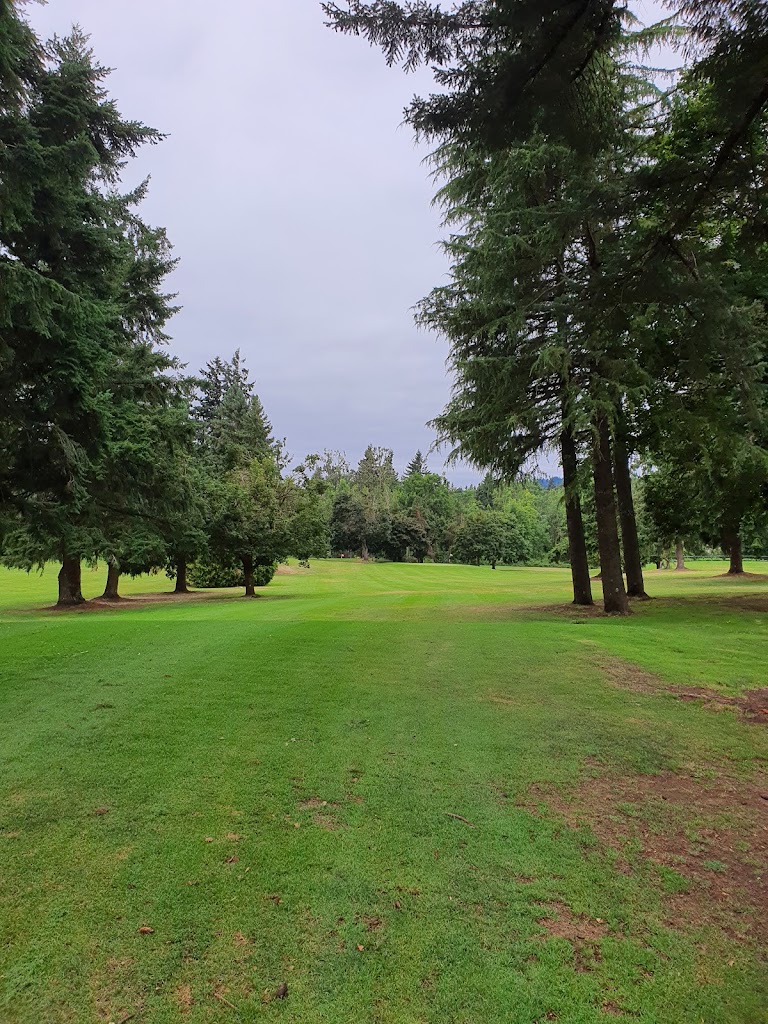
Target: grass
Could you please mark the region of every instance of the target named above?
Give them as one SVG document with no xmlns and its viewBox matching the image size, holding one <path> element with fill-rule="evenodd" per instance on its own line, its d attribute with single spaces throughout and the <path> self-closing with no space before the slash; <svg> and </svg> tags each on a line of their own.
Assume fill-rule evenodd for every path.
<svg viewBox="0 0 768 1024">
<path fill-rule="evenodd" d="M 738 895 L 720 819 L 714 832 L 696 810 L 701 871 L 644 856 L 638 832 L 618 851 L 605 838 L 605 822 L 640 823 L 650 831 L 674 828 L 652 800 L 606 808 L 603 823 L 570 823 L 546 795 L 567 801 L 591 780 L 661 777 L 729 781 L 745 792 L 765 778 L 768 730 L 671 692 L 622 689 L 604 673 L 605 660 L 627 662 L 671 686 L 704 685 L 734 697 L 768 680 L 768 629 L 758 600 L 768 597 L 768 580 L 714 579 L 726 567 L 705 563 L 686 575 L 650 572 L 647 587 L 657 596 L 626 622 L 544 607 L 569 600 L 565 571 L 320 562 L 279 576 L 256 602 L 225 593 L 206 601 L 149 603 L 96 613 L 42 611 L 55 597 L 55 578 L 0 571 L 0 1020 L 5 1024 L 285 1021 L 306 1024 L 538 1024 L 602 1024 L 621 1017 L 651 1024 L 766 1024 L 765 964 L 746 930 L 714 912 L 670 920 L 671 907 L 716 905 L 711 893 L 731 890 L 729 913 L 749 915 L 749 899 Z M 126 595 L 168 589 L 158 577 L 125 582 Z M 760 874 L 749 832 L 731 842 Z M 87 597 L 101 592 L 103 579 L 86 573 Z M 283 982 L 288 998 L 273 998 Z"/>
</svg>

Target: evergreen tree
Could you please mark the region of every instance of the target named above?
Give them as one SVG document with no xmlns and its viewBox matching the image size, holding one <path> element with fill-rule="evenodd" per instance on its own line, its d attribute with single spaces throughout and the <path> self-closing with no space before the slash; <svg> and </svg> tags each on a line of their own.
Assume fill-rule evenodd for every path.
<svg viewBox="0 0 768 1024">
<path fill-rule="evenodd" d="M 406 470 L 406 476 L 409 477 L 415 475 L 424 475 L 429 472 L 426 460 L 419 449 L 417 451 L 414 457 L 409 463 Z"/>
<path fill-rule="evenodd" d="M 80 559 L 92 556 L 104 543 L 103 512 L 96 500 L 104 490 L 110 459 L 122 441 L 121 404 L 114 402 L 113 384 L 117 368 L 129 355 L 136 318 L 156 316 L 156 308 L 137 308 L 152 288 L 136 286 L 130 275 L 140 265 L 130 210 L 142 194 L 122 197 L 114 191 L 123 165 L 142 144 L 158 142 L 159 133 L 139 123 L 124 120 L 102 86 L 108 72 L 97 64 L 82 32 L 51 42 L 41 63 L 34 35 L 23 29 L 15 34 L 27 56 L 17 52 L 16 65 L 25 71 L 4 84 L 6 97 L 24 89 L 23 102 L 4 112 L 0 153 L 0 308 L 3 346 L 0 356 L 0 393 L 4 399 L 0 493 L 12 526 L 3 546 L 5 562 L 30 567 L 56 557 L 62 562 L 59 602 L 80 603 Z M 15 10 L 5 5 L 4 28 L 14 24 Z M 166 300 L 155 293 L 152 300 L 163 307 Z"/>
<path fill-rule="evenodd" d="M 195 418 L 206 425 L 213 420 L 227 393 L 234 388 L 239 391 L 247 398 L 252 394 L 253 386 L 238 348 L 230 361 L 226 362 L 217 356 L 206 364 L 205 368 L 200 371 L 198 386 L 199 391 L 195 409 Z"/>
<path fill-rule="evenodd" d="M 364 522 L 360 546 L 361 557 L 366 560 L 370 553 L 382 550 L 389 532 L 393 495 L 398 482 L 397 474 L 394 468 L 394 457 L 391 449 L 379 448 L 369 445 L 360 461 L 354 474 L 353 481 L 363 513 Z"/>
<path fill-rule="evenodd" d="M 210 481 L 209 504 L 209 550 L 217 566 L 224 568 L 240 567 L 246 597 L 254 597 L 260 569 L 269 569 L 291 552 L 291 537 L 290 518 L 292 511 L 290 486 L 280 478 L 279 469 L 273 457 L 255 457 L 246 465 L 235 469 L 224 477 Z"/>
<path fill-rule="evenodd" d="M 206 461 L 215 473 L 226 473 L 237 467 L 246 465 L 251 459 L 270 455 L 279 456 L 279 447 L 272 436 L 272 427 L 251 381 L 238 349 L 229 363 L 216 356 L 201 372 L 198 382 L 198 396 L 195 406 L 195 416 L 199 423 L 200 437 Z"/>
</svg>

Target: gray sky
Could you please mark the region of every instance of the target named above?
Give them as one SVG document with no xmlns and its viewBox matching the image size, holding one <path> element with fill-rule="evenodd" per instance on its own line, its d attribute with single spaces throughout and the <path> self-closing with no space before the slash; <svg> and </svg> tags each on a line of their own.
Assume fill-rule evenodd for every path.
<svg viewBox="0 0 768 1024">
<path fill-rule="evenodd" d="M 296 458 L 323 448 L 344 450 L 356 462 L 368 442 L 394 447 L 397 467 L 403 468 L 418 447 L 426 451 L 434 438 L 424 423 L 441 410 L 449 395 L 445 343 L 413 325 L 411 307 L 444 277 L 447 268 L 437 244 L 442 234 L 424 156 L 400 118 L 412 94 L 429 90 L 428 74 L 410 75 L 386 67 L 380 55 L 362 41 L 339 36 L 325 28 L 318 0 L 231 0 L 214 8 L 208 0 L 51 0 L 46 7 L 29 6 L 29 15 L 40 35 L 63 34 L 77 21 L 89 34 L 98 59 L 114 70 L 108 85 L 122 112 L 169 134 L 162 146 L 144 152 L 129 181 L 151 173 L 152 187 L 144 211 L 148 220 L 166 227 L 181 262 L 172 282 L 184 310 L 172 321 L 173 349 L 194 371 L 211 358 L 241 348 L 276 432 Z M 644 13 L 659 9 L 657 0 L 639 0 L 632 6 Z M 448 474 L 457 483 L 469 482 L 476 474 L 458 469 Z M 432 455 L 430 468 L 441 470 L 442 458 Z"/>
</svg>

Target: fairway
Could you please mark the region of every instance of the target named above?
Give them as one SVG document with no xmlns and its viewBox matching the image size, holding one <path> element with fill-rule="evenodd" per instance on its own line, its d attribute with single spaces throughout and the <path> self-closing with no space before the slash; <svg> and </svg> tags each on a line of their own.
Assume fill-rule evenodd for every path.
<svg viewBox="0 0 768 1024">
<path fill-rule="evenodd" d="M 726 563 L 698 563 L 686 574 L 650 571 L 645 580 L 653 599 L 624 621 L 569 608 L 568 570 L 377 564 L 337 560 L 285 567 L 255 601 L 231 592 L 163 600 L 169 582 L 162 575 L 123 581 L 127 602 L 113 609 L 54 612 L 55 570 L 41 577 L 0 569 L 0 1021 L 4 1024 L 49 1024 L 291 1021 L 297 1024 L 603 1024 L 616 1019 L 654 1024 L 765 1024 L 768 994 L 764 959 L 768 799 L 766 703 L 756 692 L 768 681 L 768 577 L 720 578 Z M 83 572 L 86 598 L 102 592 L 105 574 Z"/>
</svg>

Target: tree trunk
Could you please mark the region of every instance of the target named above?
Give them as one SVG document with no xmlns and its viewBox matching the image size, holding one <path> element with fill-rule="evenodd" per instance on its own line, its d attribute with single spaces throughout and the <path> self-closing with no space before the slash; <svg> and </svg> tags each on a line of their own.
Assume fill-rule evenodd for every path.
<svg viewBox="0 0 768 1024">
<path fill-rule="evenodd" d="M 369 551 L 367 541 L 363 540 L 361 547 L 361 557 L 363 561 L 367 561 L 369 558 Z"/>
<path fill-rule="evenodd" d="M 592 606 L 593 600 L 581 504 L 577 488 L 578 459 L 573 430 L 569 427 L 564 427 L 561 436 L 561 451 L 564 479 L 566 515 L 569 546 L 569 556 L 575 605 Z"/>
<path fill-rule="evenodd" d="M 730 558 L 730 566 L 728 572 L 729 575 L 740 575 L 744 573 L 743 562 L 743 546 L 740 532 L 738 530 L 729 534 L 726 539 Z"/>
<path fill-rule="evenodd" d="M 685 564 L 685 559 L 684 546 L 682 541 L 678 539 L 676 542 L 675 550 L 676 566 L 676 571 L 680 572 L 687 571 Z"/>
<path fill-rule="evenodd" d="M 74 606 L 84 603 L 81 587 L 81 563 L 79 558 L 64 556 L 58 578 L 58 599 L 57 606 L 62 607 Z"/>
<path fill-rule="evenodd" d="M 604 606 L 607 613 L 625 615 L 629 613 L 629 605 L 623 577 L 612 467 L 610 430 L 607 418 L 603 413 L 598 413 L 595 422 L 597 436 L 593 442 L 593 465 L 598 541 L 599 545 Z"/>
<path fill-rule="evenodd" d="M 245 597 L 255 597 L 255 590 L 254 567 L 252 557 L 248 557 L 243 560 L 243 567 L 245 587 Z"/>
<path fill-rule="evenodd" d="M 613 450 L 614 454 L 615 482 L 619 513 L 624 560 L 624 567 L 627 579 L 627 594 L 631 597 L 647 599 L 644 584 L 641 554 L 633 499 L 628 446 L 622 417 L 620 416 L 615 433 Z"/>
<path fill-rule="evenodd" d="M 121 572 L 117 563 L 113 561 L 108 561 L 108 572 L 105 590 L 102 596 L 102 600 L 109 601 L 117 601 L 121 600 L 119 593 L 119 583 Z"/>
<path fill-rule="evenodd" d="M 176 581 L 174 593 L 179 594 L 185 594 L 189 593 L 187 582 L 187 561 L 181 557 L 176 563 Z"/>
</svg>

